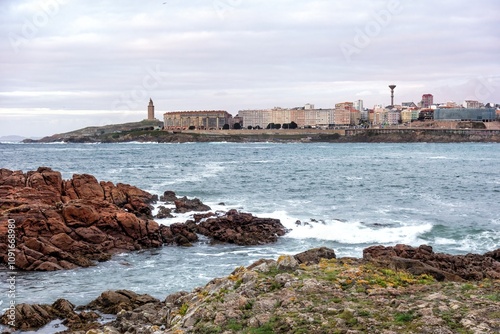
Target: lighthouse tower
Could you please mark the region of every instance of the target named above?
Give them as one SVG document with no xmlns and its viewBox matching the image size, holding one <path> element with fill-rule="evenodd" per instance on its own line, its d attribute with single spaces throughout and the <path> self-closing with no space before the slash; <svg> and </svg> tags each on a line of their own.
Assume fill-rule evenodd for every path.
<svg viewBox="0 0 500 334">
<path fill-rule="evenodd" d="M 152 99 L 150 98 L 149 104 L 148 107 L 148 115 L 147 119 L 149 120 L 153 120 L 155 119 L 154 114 L 154 107 Z"/>
</svg>

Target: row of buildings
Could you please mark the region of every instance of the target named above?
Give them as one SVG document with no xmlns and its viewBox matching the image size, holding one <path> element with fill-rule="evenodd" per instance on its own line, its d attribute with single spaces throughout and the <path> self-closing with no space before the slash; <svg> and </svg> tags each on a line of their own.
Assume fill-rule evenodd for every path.
<svg viewBox="0 0 500 334">
<path fill-rule="evenodd" d="M 174 111 L 163 113 L 164 129 L 169 130 L 178 130 L 197 129 L 204 130 L 230 128 L 256 128 L 279 127 L 292 124 L 299 128 L 339 128 L 363 125 L 364 126 L 393 125 L 420 120 L 426 120 L 481 121 L 486 122 L 500 119 L 499 108 L 488 106 L 484 106 L 477 101 L 465 101 L 464 106 L 458 106 L 452 102 L 444 104 L 434 104 L 432 94 L 424 94 L 418 105 L 412 102 L 406 102 L 399 105 L 393 105 L 384 107 L 379 105 L 371 109 L 364 109 L 362 99 L 355 102 L 344 102 L 335 104 L 335 108 L 327 109 L 317 109 L 311 104 L 307 104 L 303 107 L 287 108 L 276 107 L 268 109 L 242 110 L 234 117 L 226 111 L 222 110 L 190 111 Z M 154 106 L 151 99 L 148 108 L 148 119 L 154 119 Z"/>
</svg>

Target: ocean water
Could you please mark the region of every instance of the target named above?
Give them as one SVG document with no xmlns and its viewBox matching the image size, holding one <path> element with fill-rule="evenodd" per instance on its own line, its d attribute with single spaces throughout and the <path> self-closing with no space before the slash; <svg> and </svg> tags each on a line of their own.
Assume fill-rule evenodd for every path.
<svg viewBox="0 0 500 334">
<path fill-rule="evenodd" d="M 18 273 L 16 303 L 52 303 L 58 298 L 65 298 L 77 305 L 86 304 L 108 289 L 129 289 L 139 293 L 148 293 L 162 300 L 170 293 L 203 285 L 215 277 L 227 276 L 236 266 L 246 266 L 261 258 L 276 258 L 281 254 L 294 254 L 315 247 L 324 246 L 333 248 L 339 256 L 361 257 L 363 249 L 372 245 L 393 245 L 401 243 L 417 246 L 423 244 L 431 245 L 435 251 L 453 254 L 483 253 L 500 247 L 500 144 L 478 143 L 438 144 L 429 143 L 397 144 L 350 143 L 346 144 L 302 143 L 199 143 L 177 144 L 134 143 L 118 144 L 0 144 L 0 167 L 26 171 L 48 166 L 61 172 L 66 180 L 76 173 L 93 174 L 98 179 L 132 184 L 159 196 L 166 190 L 173 190 L 180 196 L 197 197 L 216 210 L 236 209 L 262 217 L 279 218 L 291 231 L 274 244 L 248 247 L 229 245 L 209 245 L 205 239 L 191 248 L 168 246 L 162 248 L 118 255 L 109 261 L 90 268 L 54 272 Z M 6 298 L 7 284 L 6 273 L 0 271 L 0 300 Z M 188 213 L 172 219 L 156 220 L 162 224 L 186 221 Z M 296 225 L 297 220 L 309 224 Z"/>
</svg>

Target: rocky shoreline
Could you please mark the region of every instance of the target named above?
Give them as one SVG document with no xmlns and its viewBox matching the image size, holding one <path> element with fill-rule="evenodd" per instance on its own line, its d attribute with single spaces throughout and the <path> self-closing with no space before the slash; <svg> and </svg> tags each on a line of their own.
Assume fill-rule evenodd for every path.
<svg viewBox="0 0 500 334">
<path fill-rule="evenodd" d="M 334 250 L 326 248 L 313 249 L 293 256 L 285 254 L 277 259 L 262 259 L 247 267 L 236 268 L 229 276 L 214 279 L 206 285 L 189 292 L 176 292 L 161 301 L 148 295 L 140 295 L 128 290 L 106 291 L 89 304 L 76 307 L 69 300 L 60 299 L 49 305 L 18 304 L 1 317 L 6 332 L 38 329 L 60 318 L 53 332 L 95 334 L 100 333 L 339 333 L 494 333 L 500 331 L 500 248 L 484 254 L 453 255 L 434 253 L 432 247 L 424 245 L 416 248 L 404 245 L 391 247 L 377 246 L 366 248 L 361 259 L 337 258 Z M 2 266 L 8 265 L 9 229 L 14 226 L 16 247 L 15 266 L 18 270 L 31 271 L 65 270 L 94 265 L 96 261 L 106 261 L 116 253 L 170 245 L 191 246 L 203 235 L 213 243 L 229 243 L 239 245 L 257 245 L 275 242 L 288 231 L 277 219 L 261 218 L 240 211 L 214 212 L 198 199 L 179 198 L 173 191 L 166 191 L 159 197 L 130 185 L 99 181 L 93 175 L 77 174 L 64 181 L 60 173 L 44 166 L 34 171 L 25 172 L 0 169 L 0 261 Z M 154 221 L 152 205 L 162 201 L 158 215 L 166 217 L 176 213 L 195 212 L 190 220 L 163 226 Z"/>
<path fill-rule="evenodd" d="M 61 333 L 101 334 L 111 333 L 311 333 L 497 333 L 500 327 L 500 248 L 484 255 L 455 256 L 433 252 L 431 247 L 423 245 L 417 248 L 404 245 L 392 247 L 373 246 L 364 250 L 362 259 L 336 258 L 334 250 L 326 248 L 313 249 L 293 256 L 284 254 L 277 259 L 262 259 L 247 267 L 238 267 L 227 277 L 213 279 L 206 286 L 197 288 L 190 292 L 181 291 L 168 296 L 162 301 L 147 295 L 140 295 L 128 290 L 106 291 L 87 305 L 76 307 L 67 300 L 59 299 L 51 305 L 17 305 L 15 309 L 16 328 L 24 330 L 39 328 L 58 318 L 62 320 Z M 9 320 L 7 312 L 0 320 L 6 325 Z M 103 314 L 114 315 L 110 320 L 103 321 Z"/>
<path fill-rule="evenodd" d="M 198 234 L 206 236 L 214 243 L 232 243 L 240 245 L 255 245 L 274 242 L 287 231 L 278 219 L 260 218 L 234 210 L 194 215 L 194 220 L 167 226 L 160 225 L 153 220 L 152 205 L 158 201 L 156 196 L 130 185 L 120 183 L 116 185 L 105 181 L 98 182 L 94 176 L 86 174 L 75 174 L 70 180 L 63 180 L 60 173 L 46 167 L 41 167 L 34 171 L 24 172 L 0 169 L 0 264 L 8 265 L 8 225 L 11 221 L 15 227 L 15 242 L 16 248 L 15 265 L 17 269 L 28 271 L 49 271 L 91 266 L 97 261 L 106 261 L 114 254 L 121 252 L 160 247 L 166 244 L 170 245 L 189 246 L 198 240 Z M 164 200 L 175 204 L 175 212 L 206 211 L 211 209 L 196 199 L 178 198 L 173 192 L 167 191 L 170 197 L 162 196 Z"/>
</svg>

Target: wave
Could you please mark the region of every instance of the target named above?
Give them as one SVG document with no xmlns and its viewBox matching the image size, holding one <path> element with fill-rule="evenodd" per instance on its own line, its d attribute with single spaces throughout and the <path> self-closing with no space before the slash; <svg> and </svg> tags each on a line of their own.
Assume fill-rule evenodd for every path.
<svg viewBox="0 0 500 334">
<path fill-rule="evenodd" d="M 26 143 L 18 141 L 0 141 L 0 144 L 17 145 L 22 145 L 26 144 Z"/>
<path fill-rule="evenodd" d="M 112 144 L 125 145 L 155 145 L 160 144 L 162 143 L 154 142 L 145 142 L 135 141 L 131 141 L 129 142 L 122 142 L 114 143 Z"/>
<path fill-rule="evenodd" d="M 330 241 L 351 245 L 356 244 L 407 244 L 412 245 L 422 243 L 420 236 L 432 230 L 433 225 L 429 223 L 415 224 L 410 224 L 397 222 L 382 224 L 367 224 L 363 222 L 333 219 L 316 221 L 312 220 L 298 223 L 297 219 L 291 217 L 284 211 L 276 211 L 266 216 L 280 219 L 283 225 L 291 231 L 285 235 L 285 238 L 300 239 L 312 239 Z"/>
</svg>

